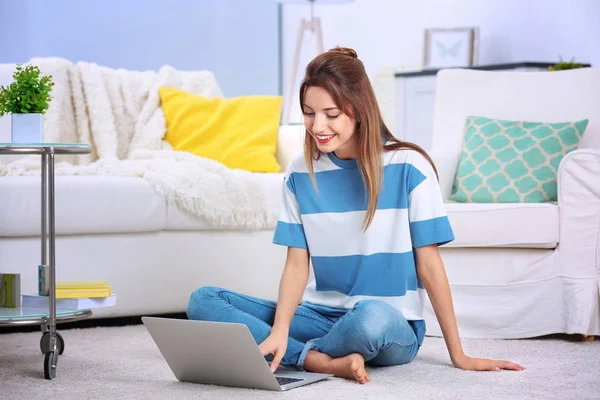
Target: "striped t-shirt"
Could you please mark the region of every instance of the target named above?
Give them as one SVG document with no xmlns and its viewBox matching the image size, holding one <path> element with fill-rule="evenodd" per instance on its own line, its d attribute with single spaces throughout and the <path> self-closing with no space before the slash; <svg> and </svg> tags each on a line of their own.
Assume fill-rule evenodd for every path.
<svg viewBox="0 0 600 400">
<path fill-rule="evenodd" d="M 424 335 L 423 302 L 424 289 L 417 275 L 413 248 L 434 244 L 442 245 L 453 240 L 454 236 L 446 214 L 439 185 L 432 166 L 424 156 L 414 150 L 402 149 L 384 153 L 384 177 L 376 212 L 369 228 L 363 232 L 363 222 L 367 207 L 366 191 L 356 160 L 341 160 L 333 153 L 324 153 L 313 163 L 318 192 L 314 188 L 303 156 L 296 157 L 289 165 L 285 174 L 281 209 L 273 240 L 275 244 L 309 249 L 315 277 L 307 286 L 302 299 L 307 302 L 335 308 L 350 309 L 360 300 L 372 299 L 384 301 L 400 311 L 408 321 L 422 321 L 421 331 Z"/>
</svg>

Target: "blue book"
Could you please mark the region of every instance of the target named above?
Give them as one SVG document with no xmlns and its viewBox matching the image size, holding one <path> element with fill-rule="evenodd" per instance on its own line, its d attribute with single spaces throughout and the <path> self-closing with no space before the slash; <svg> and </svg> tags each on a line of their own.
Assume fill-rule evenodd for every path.
<svg viewBox="0 0 600 400">
<path fill-rule="evenodd" d="M 64 298 L 56 299 L 56 308 L 62 310 L 77 310 L 88 309 L 112 306 L 116 305 L 116 294 L 110 295 L 112 296 L 101 298 Z M 22 306 L 25 307 L 44 308 L 48 308 L 50 299 L 48 296 L 28 295 L 22 295 Z"/>
</svg>

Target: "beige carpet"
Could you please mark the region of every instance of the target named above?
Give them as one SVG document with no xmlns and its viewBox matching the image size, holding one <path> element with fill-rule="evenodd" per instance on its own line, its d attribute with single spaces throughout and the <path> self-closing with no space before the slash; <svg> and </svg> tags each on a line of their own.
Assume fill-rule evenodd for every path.
<svg viewBox="0 0 600 400">
<path fill-rule="evenodd" d="M 525 366 L 527 370 L 520 372 L 475 372 L 458 370 L 451 365 L 442 339 L 427 337 L 419 355 L 412 365 L 370 369 L 372 380 L 369 385 L 360 385 L 337 378 L 281 393 L 184 383 L 177 382 L 142 324 L 122 327 L 107 327 L 61 330 L 66 342 L 66 352 L 60 357 L 56 380 L 46 381 L 43 377 L 43 356 L 39 350 L 40 332 L 1 334 L 0 373 L 0 399 L 242 399 L 420 399 L 532 399 L 600 399 L 600 342 L 588 343 L 573 342 L 566 339 L 548 339 L 511 341 L 463 340 L 463 346 L 469 355 L 508 359 Z"/>
</svg>

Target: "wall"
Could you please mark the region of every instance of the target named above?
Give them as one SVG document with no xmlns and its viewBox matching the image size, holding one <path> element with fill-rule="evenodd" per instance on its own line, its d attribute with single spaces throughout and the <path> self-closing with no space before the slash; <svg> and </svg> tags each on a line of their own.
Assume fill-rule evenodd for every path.
<svg viewBox="0 0 600 400">
<path fill-rule="evenodd" d="M 322 4 L 315 7 L 315 15 L 322 19 L 325 50 L 338 45 L 354 48 L 365 64 L 370 77 L 374 82 L 383 71 L 419 68 L 422 64 L 423 52 L 423 33 L 426 28 L 469 26 L 478 26 L 480 30 L 479 64 L 527 61 L 551 62 L 558 61 L 559 54 L 566 59 L 573 57 L 578 61 L 600 66 L 600 1 L 594 0 L 492 0 L 356 0 L 352 3 L 333 5 Z M 299 20 L 310 17 L 310 8 L 306 5 L 288 4 L 283 6 L 283 77 L 287 89 Z M 315 54 L 313 42 L 307 39 L 305 45 L 310 46 L 302 53 L 299 74 Z M 300 112 L 295 101 L 294 114 L 299 120 Z M 378 90 L 388 90 L 383 86 Z"/>
<path fill-rule="evenodd" d="M 279 33 L 278 4 L 272 1 L 224 0 L 126 0 L 79 1 L 69 0 L 0 0 L 0 63 L 25 62 L 32 57 L 55 56 L 75 61 L 89 61 L 110 67 L 140 70 L 156 70 L 166 64 L 182 70 L 208 69 L 214 72 L 226 97 L 255 94 L 279 94 Z"/>
<path fill-rule="evenodd" d="M 0 63 L 7 62 L 6 60 L 23 60 L 27 58 L 27 51 L 28 41 L 27 28 L 28 24 L 27 15 L 27 10 L 25 2 L 20 1 L 0 0 Z"/>
</svg>

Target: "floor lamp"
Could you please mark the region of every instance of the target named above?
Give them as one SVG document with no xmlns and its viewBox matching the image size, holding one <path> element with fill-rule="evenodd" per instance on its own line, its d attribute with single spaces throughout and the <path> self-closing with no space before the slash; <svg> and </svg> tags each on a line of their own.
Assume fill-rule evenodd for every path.
<svg viewBox="0 0 600 400">
<path fill-rule="evenodd" d="M 316 46 L 317 54 L 324 53 L 323 38 L 320 18 L 314 16 L 314 7 L 316 3 L 323 4 L 331 4 L 348 3 L 355 0 L 277 0 L 281 3 L 290 4 L 310 4 L 311 15 L 310 20 L 302 18 L 299 24 L 297 33 L 296 44 L 290 78 L 288 84 L 287 94 L 284 98 L 284 107 L 282 121 L 282 125 L 289 124 L 293 94 L 295 86 L 304 34 L 306 30 L 313 32 L 316 42 Z"/>
</svg>

